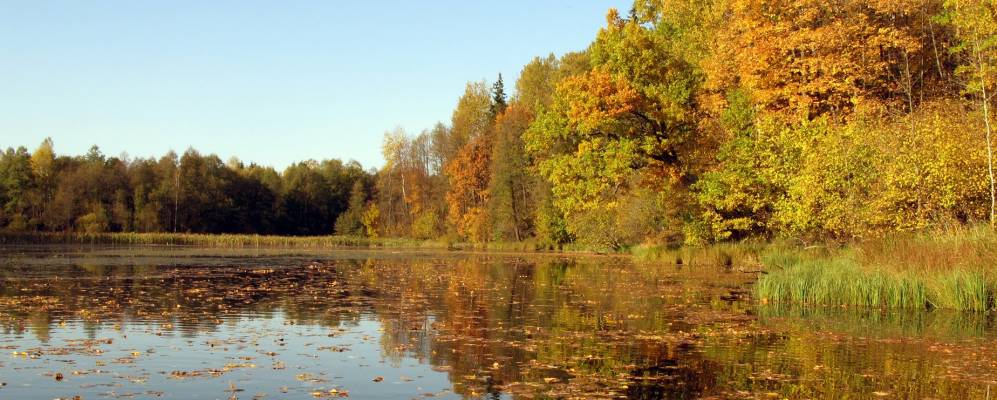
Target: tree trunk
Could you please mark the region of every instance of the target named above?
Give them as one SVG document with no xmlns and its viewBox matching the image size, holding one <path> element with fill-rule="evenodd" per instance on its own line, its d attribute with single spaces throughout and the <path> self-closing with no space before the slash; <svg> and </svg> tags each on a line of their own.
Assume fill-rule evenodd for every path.
<svg viewBox="0 0 997 400">
<path fill-rule="evenodd" d="M 986 86 L 987 84 L 987 64 L 984 62 L 982 53 L 978 42 L 974 44 L 974 50 L 977 60 L 980 73 L 981 93 L 981 102 L 986 135 L 987 154 L 988 162 L 988 171 L 990 195 L 990 209 L 989 220 L 992 229 L 995 225 L 995 203 L 997 203 L 997 195 L 995 195 L 995 182 L 993 162 L 992 133 L 989 111 L 989 99 Z"/>
</svg>

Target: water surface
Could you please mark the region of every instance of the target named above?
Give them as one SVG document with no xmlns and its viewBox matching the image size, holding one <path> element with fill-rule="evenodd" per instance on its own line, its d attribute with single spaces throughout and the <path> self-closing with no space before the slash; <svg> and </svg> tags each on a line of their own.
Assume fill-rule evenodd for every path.
<svg viewBox="0 0 997 400">
<path fill-rule="evenodd" d="M 0 247 L 0 390 L 0 400 L 74 398 L 314 399 L 347 397 L 364 399 L 505 398 L 936 398 L 985 399 L 997 386 L 997 332 L 993 315 L 935 312 L 886 312 L 882 310 L 756 306 L 749 296 L 754 274 L 708 266 L 671 266 L 636 264 L 626 258 L 381 251 L 247 250 L 147 247 Z"/>
</svg>

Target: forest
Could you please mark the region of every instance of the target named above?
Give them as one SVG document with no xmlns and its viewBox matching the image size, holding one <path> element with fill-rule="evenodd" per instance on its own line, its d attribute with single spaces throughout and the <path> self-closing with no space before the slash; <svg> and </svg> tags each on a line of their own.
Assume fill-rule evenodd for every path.
<svg viewBox="0 0 997 400">
<path fill-rule="evenodd" d="M 644 243 L 701 244 L 750 239 L 790 238 L 804 242 L 847 241 L 942 227 L 995 224 L 992 101 L 997 82 L 997 1 L 984 0 L 637 0 L 624 15 L 612 8 L 589 46 L 580 52 L 536 57 L 523 67 L 508 94 L 501 74 L 494 82 L 468 82 L 449 119 L 420 131 L 399 128 L 384 134 L 384 165 L 376 170 L 340 160 L 302 161 L 283 170 L 188 151 L 152 159 L 104 156 L 96 146 L 83 156 L 58 155 L 51 139 L 34 148 L 8 148 L 0 158 L 0 228 L 13 232 L 170 232 L 399 237 L 473 242 L 532 241 L 541 249 L 576 243 L 594 248 L 617 250 Z"/>
</svg>

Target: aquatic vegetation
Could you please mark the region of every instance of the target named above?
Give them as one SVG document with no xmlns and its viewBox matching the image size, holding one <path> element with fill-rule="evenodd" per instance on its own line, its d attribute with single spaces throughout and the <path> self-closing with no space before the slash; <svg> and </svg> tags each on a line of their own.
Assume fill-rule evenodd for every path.
<svg viewBox="0 0 997 400">
<path fill-rule="evenodd" d="M 832 260 L 804 260 L 785 268 L 773 270 L 760 278 L 755 287 L 756 296 L 762 302 L 791 302 L 814 305 L 833 305 L 912 308 L 924 308 L 929 306 L 929 293 L 924 281 L 908 274 L 891 274 L 880 271 L 868 271 L 846 259 Z"/>
<path fill-rule="evenodd" d="M 997 291 L 997 236 L 993 232 L 974 229 L 907 236 L 894 236 L 879 240 L 863 242 L 818 255 L 803 252 L 771 254 L 763 258 L 768 274 L 761 276 L 755 287 L 756 297 L 763 302 L 786 302 L 819 305 L 907 308 L 942 308 L 982 312 L 995 309 L 995 297 Z"/>
</svg>

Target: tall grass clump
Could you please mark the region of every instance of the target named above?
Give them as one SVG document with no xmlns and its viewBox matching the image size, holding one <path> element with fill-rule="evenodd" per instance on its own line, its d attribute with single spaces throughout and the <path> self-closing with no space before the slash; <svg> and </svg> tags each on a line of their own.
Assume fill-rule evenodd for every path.
<svg viewBox="0 0 997 400">
<path fill-rule="evenodd" d="M 938 278 L 935 291 L 938 294 L 931 299 L 932 304 L 937 307 L 976 311 L 987 311 L 993 307 L 995 283 L 987 280 L 983 273 L 976 271 L 957 270 Z"/>
<path fill-rule="evenodd" d="M 932 304 L 933 295 L 923 277 L 908 273 L 894 273 L 866 269 L 859 265 L 853 259 L 839 258 L 838 259 L 806 260 L 782 269 L 775 269 L 760 278 L 754 288 L 756 297 L 763 302 L 778 302 L 820 305 L 907 308 L 925 308 Z"/>
</svg>

